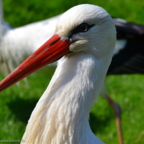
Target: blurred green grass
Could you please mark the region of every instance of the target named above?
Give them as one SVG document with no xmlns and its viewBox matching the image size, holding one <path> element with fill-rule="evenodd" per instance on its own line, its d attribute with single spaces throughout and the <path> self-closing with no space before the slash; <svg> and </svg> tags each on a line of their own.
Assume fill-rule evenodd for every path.
<svg viewBox="0 0 144 144">
<path fill-rule="evenodd" d="M 6 0 L 3 1 L 4 13 L 4 19 L 9 22 L 12 27 L 16 27 L 27 24 L 33 22 L 45 19 L 62 13 L 71 7 L 78 4 L 84 3 L 88 3 L 95 4 L 101 6 L 107 10 L 113 17 L 119 17 L 135 23 L 144 24 L 143 15 L 144 17 L 144 1 L 142 0 L 101 0 L 102 1 L 94 0 L 86 0 L 88 1 L 80 0 L 74 0 L 70 2 L 62 0 L 47 1 L 43 0 L 31 0 L 27 1 L 21 0 L 22 1 L 16 0 Z M 24 131 L 26 125 L 29 118 L 30 114 L 38 100 L 47 86 L 53 74 L 55 68 L 51 67 L 46 67 L 28 77 L 29 87 L 22 81 L 20 82 L 20 86 L 13 86 L 5 91 L 0 93 L 0 107 L 1 105 L 0 114 L 0 140 L 20 140 Z M 123 75 L 121 76 L 108 76 L 106 79 L 107 90 L 113 99 L 117 101 L 121 106 L 123 111 L 122 115 L 122 119 L 124 138 L 125 144 L 144 144 L 144 120 L 143 122 L 144 114 L 144 97 L 143 99 L 144 91 L 144 80 L 143 75 Z M 115 124 L 115 117 L 113 112 L 111 108 L 103 98 L 99 97 L 97 102 L 92 109 L 90 116 L 90 124 L 95 134 L 107 144 L 114 144 L 118 143 L 117 134 Z M 2 75 L 0 75 L 0 79 L 4 79 Z"/>
<path fill-rule="evenodd" d="M 144 1 L 142 0 L 106 0 L 108 1 L 102 0 L 74 0 L 70 2 L 69 1 L 61 0 L 55 0 L 51 1 L 45 0 L 28 0 L 30 1 L 26 2 L 23 0 L 19 1 L 19 0 L 12 1 L 14 0 L 5 0 L 3 3 L 5 18 L 6 21 L 10 22 L 11 26 L 15 27 L 27 24 L 36 21 L 42 20 L 59 14 L 62 13 L 71 7 L 78 4 L 87 3 L 95 4 L 100 6 L 104 8 L 114 17 L 119 17 L 127 20 L 131 22 L 135 22 L 140 24 L 144 24 L 143 20 L 144 6 Z"/>
</svg>

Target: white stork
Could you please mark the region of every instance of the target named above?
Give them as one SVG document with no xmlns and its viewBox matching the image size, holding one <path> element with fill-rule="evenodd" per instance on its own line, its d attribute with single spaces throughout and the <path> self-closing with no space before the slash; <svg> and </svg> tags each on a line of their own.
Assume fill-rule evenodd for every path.
<svg viewBox="0 0 144 144">
<path fill-rule="evenodd" d="M 43 45 L 35 52 L 6 78 L 0 82 L 0 92 L 38 69 L 62 57 L 58 63 L 58 66 L 54 75 L 48 87 L 40 99 L 32 113 L 22 140 L 24 140 L 26 144 L 47 144 L 45 143 L 54 144 L 62 144 L 66 143 L 73 144 L 79 143 L 80 144 L 103 144 L 91 131 L 88 120 L 90 110 L 100 90 L 106 74 L 109 65 L 111 61 L 116 39 L 116 33 L 115 26 L 111 17 L 104 9 L 98 6 L 87 4 L 82 4 L 72 8 L 63 14 L 56 27 L 55 34 Z"/>
<path fill-rule="evenodd" d="M 3 73 L 4 75 L 8 75 L 16 67 L 26 58 L 33 52 L 48 38 L 54 33 L 55 27 L 58 20 L 60 16 L 56 16 L 52 18 L 42 21 L 34 23 L 24 26 L 17 28 L 11 28 L 7 23 L 3 21 L 2 8 L 2 4 L 0 0 L 0 69 Z M 125 20 L 117 19 L 112 19 L 114 20 L 117 31 L 117 38 L 116 45 L 113 56 L 112 62 L 108 70 L 107 75 L 116 74 L 131 74 L 139 73 L 143 74 L 144 72 L 144 62 L 143 64 L 144 58 L 144 51 L 143 49 L 144 45 L 143 41 L 144 35 L 144 26 L 136 24 L 126 22 Z M 120 112 L 121 114 L 119 107 L 107 94 L 105 88 L 101 93 L 114 109 L 117 119 L 117 123 L 118 127 L 120 127 Z M 119 136 L 121 140 L 119 141 L 122 141 L 122 134 L 119 135 Z M 121 133 L 119 128 L 118 133 Z M 47 32 L 46 29 L 50 29 Z"/>
</svg>

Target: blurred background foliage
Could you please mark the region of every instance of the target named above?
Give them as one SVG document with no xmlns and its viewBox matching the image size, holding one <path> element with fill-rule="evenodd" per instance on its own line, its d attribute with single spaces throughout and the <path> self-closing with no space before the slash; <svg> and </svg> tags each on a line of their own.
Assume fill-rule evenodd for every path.
<svg viewBox="0 0 144 144">
<path fill-rule="evenodd" d="M 20 0 L 5 0 L 3 5 L 4 9 L 5 20 L 9 22 L 10 22 L 11 26 L 15 27 L 27 24 L 36 21 L 42 20 L 59 14 L 62 13 L 71 7 L 77 5 L 77 4 L 88 3 L 95 4 L 100 6 L 104 8 L 110 13 L 112 17 L 117 17 L 125 19 L 132 22 L 143 24 L 144 1 L 142 0 L 94 0 L 74 0 L 70 2 L 69 1 L 61 0 L 52 0 L 54 1 L 46 0 L 30 0 L 27 2 L 23 1 L 25 0 L 18 1 Z"/>
</svg>

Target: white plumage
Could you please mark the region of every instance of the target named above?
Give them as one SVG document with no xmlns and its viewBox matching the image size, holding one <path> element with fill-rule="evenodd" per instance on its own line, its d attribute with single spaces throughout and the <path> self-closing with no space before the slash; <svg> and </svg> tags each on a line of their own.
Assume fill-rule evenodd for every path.
<svg viewBox="0 0 144 144">
<path fill-rule="evenodd" d="M 49 47 L 53 47 L 59 43 L 57 47 L 60 47 L 56 50 L 61 51 L 61 46 L 65 47 L 64 43 L 68 45 L 69 49 L 66 55 L 59 61 L 58 66 L 54 75 L 48 87 L 40 99 L 32 114 L 27 126 L 25 133 L 22 139 L 27 144 L 38 144 L 42 143 L 55 144 L 103 144 L 92 132 L 89 125 L 88 119 L 90 110 L 100 90 L 109 65 L 110 64 L 116 39 L 116 32 L 114 24 L 112 19 L 106 11 L 100 7 L 92 5 L 87 4 L 83 4 L 72 8 L 63 14 L 58 23 L 56 28 L 55 35 L 44 45 L 33 54 L 23 63 L 11 74 L 5 79 L 0 83 L 0 91 L 1 91 L 23 78 L 35 70 L 37 66 L 40 68 L 39 66 L 48 63 L 44 63 L 50 58 L 43 56 L 47 53 L 45 50 L 51 51 Z M 57 51 L 51 53 L 50 57 L 56 56 L 57 54 L 61 57 Z M 33 63 L 32 60 L 39 63 Z M 31 61 L 34 65 L 31 67 Z M 53 60 L 49 60 L 49 64 Z M 58 58 L 57 56 L 53 61 Z M 53 42 L 52 39 L 56 39 Z M 40 51 L 42 49 L 44 53 Z"/>
<path fill-rule="evenodd" d="M 60 16 L 58 16 L 45 20 L 38 22 L 37 22 L 20 27 L 16 28 L 11 28 L 7 23 L 3 21 L 2 8 L 2 2 L 0 1 L 1 2 L 0 7 L 0 69 L 5 76 L 9 74 L 11 72 L 24 60 L 31 54 L 41 45 L 49 38 L 52 36 L 55 30 L 55 27 Z"/>
</svg>

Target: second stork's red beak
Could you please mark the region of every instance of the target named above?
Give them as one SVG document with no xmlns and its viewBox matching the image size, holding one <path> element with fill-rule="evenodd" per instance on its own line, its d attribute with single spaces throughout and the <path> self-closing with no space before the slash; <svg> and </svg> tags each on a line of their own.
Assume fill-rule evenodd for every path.
<svg viewBox="0 0 144 144">
<path fill-rule="evenodd" d="M 37 50 L 31 55 L 20 65 L 11 73 L 3 80 L 0 83 L 0 91 L 2 91 L 7 88 L 14 84 L 25 77 L 29 75 L 35 71 L 46 65 L 55 61 L 60 58 L 66 54 L 70 52 L 68 47 L 72 43 L 69 41 L 62 41 L 58 35 L 54 35 Z"/>
</svg>

